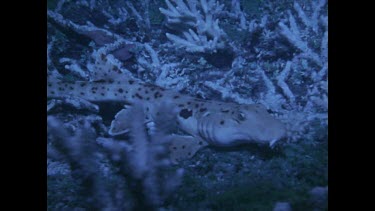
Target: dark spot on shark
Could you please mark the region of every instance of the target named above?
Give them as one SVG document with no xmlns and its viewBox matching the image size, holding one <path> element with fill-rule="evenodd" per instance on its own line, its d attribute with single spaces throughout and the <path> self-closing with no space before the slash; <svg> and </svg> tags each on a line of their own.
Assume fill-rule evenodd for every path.
<svg viewBox="0 0 375 211">
<path fill-rule="evenodd" d="M 179 98 L 179 96 L 177 95 L 172 98 L 175 99 Z"/>
<path fill-rule="evenodd" d="M 58 90 L 60 91 L 64 91 L 65 89 L 61 87 L 59 87 Z"/>
<path fill-rule="evenodd" d="M 154 98 L 156 99 L 162 97 L 162 96 L 157 90 L 154 94 Z"/>
<path fill-rule="evenodd" d="M 52 94 L 55 94 L 55 92 L 53 91 L 49 92 Z"/>
<path fill-rule="evenodd" d="M 75 89 L 71 86 L 68 88 L 71 90 Z"/>
<path fill-rule="evenodd" d="M 119 93 L 123 93 L 123 89 L 121 88 L 119 88 L 118 91 Z"/>
<path fill-rule="evenodd" d="M 180 116 L 185 119 L 186 119 L 192 116 L 192 110 L 184 109 L 182 109 L 179 114 L 179 116 Z"/>
<path fill-rule="evenodd" d="M 137 93 L 136 92 L 135 96 L 140 99 L 142 100 L 144 98 L 142 96 Z"/>
<path fill-rule="evenodd" d="M 149 83 L 144 83 L 144 87 L 149 88 L 154 86 Z"/>
<path fill-rule="evenodd" d="M 81 83 L 80 86 L 82 87 L 86 86 L 86 83 Z"/>
<path fill-rule="evenodd" d="M 146 100 L 150 100 L 150 97 L 147 97 Z"/>
<path fill-rule="evenodd" d="M 220 123 L 222 125 L 224 125 L 224 120 L 221 120 Z"/>
<path fill-rule="evenodd" d="M 183 146 L 180 148 L 185 149 L 185 145 L 181 145 Z"/>
<path fill-rule="evenodd" d="M 98 84 L 107 82 L 110 82 L 103 79 L 99 79 L 101 80 L 97 80 L 94 82 Z"/>
<path fill-rule="evenodd" d="M 207 111 L 207 108 L 202 108 L 198 111 L 203 112 Z"/>
<path fill-rule="evenodd" d="M 84 92 L 80 92 L 81 95 L 85 95 L 85 93 Z"/>
<path fill-rule="evenodd" d="M 53 85 L 50 83 L 48 83 L 48 87 L 51 87 Z"/>
<path fill-rule="evenodd" d="M 199 104 L 195 104 L 195 108 L 199 108 Z"/>
<path fill-rule="evenodd" d="M 184 107 L 184 104 L 178 104 L 178 107 L 182 107 L 180 108 Z"/>
<path fill-rule="evenodd" d="M 141 91 L 143 89 L 140 87 L 139 86 L 138 91 Z"/>
<path fill-rule="evenodd" d="M 105 59 L 105 55 L 103 54 L 100 55 L 100 56 L 103 61 Z"/>
<path fill-rule="evenodd" d="M 200 102 L 205 102 L 205 100 L 200 98 L 195 98 L 195 101 Z"/>
<path fill-rule="evenodd" d="M 134 82 L 134 80 L 130 80 L 128 81 L 131 86 Z"/>
<path fill-rule="evenodd" d="M 201 141 L 200 140 L 198 144 L 201 145 L 204 143 Z"/>
<path fill-rule="evenodd" d="M 105 94 L 103 93 L 100 94 L 103 96 L 105 96 Z"/>
<path fill-rule="evenodd" d="M 190 101 L 186 103 L 189 105 L 192 103 Z"/>
<path fill-rule="evenodd" d="M 228 111 L 230 110 L 221 110 L 221 112 L 226 113 L 230 112 Z"/>
</svg>

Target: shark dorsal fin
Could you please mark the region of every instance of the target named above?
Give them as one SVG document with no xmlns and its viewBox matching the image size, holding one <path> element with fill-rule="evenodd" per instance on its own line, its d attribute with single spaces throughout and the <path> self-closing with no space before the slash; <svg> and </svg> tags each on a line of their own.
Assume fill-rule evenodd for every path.
<svg viewBox="0 0 375 211">
<path fill-rule="evenodd" d="M 88 69 L 90 70 L 90 77 L 92 81 L 98 81 L 102 80 L 107 81 L 115 80 L 119 81 L 124 80 L 131 78 L 132 78 L 122 67 L 121 69 L 121 64 L 113 55 L 109 54 L 107 55 L 103 52 L 99 50 L 93 53 L 94 64 L 88 65 Z"/>
</svg>

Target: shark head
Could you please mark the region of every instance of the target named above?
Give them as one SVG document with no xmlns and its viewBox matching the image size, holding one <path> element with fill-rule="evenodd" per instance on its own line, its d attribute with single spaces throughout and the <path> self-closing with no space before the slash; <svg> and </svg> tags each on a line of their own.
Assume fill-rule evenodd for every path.
<svg viewBox="0 0 375 211">
<path fill-rule="evenodd" d="M 272 147 L 277 141 L 286 136 L 286 129 L 283 123 L 269 114 L 264 106 L 259 104 L 253 105 L 236 105 L 236 107 L 230 111 L 221 109 L 221 111 L 214 113 L 208 113 L 202 117 L 198 123 L 198 129 L 200 136 L 204 137 L 210 144 L 221 146 L 231 146 L 246 143 L 254 143 L 267 144 Z"/>
</svg>

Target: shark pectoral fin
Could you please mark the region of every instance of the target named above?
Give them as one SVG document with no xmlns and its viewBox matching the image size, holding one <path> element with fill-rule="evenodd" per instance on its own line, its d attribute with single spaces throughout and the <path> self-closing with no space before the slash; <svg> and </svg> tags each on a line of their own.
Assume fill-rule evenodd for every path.
<svg viewBox="0 0 375 211">
<path fill-rule="evenodd" d="M 129 129 L 131 125 L 131 122 L 129 118 L 130 116 L 131 109 L 130 109 L 126 107 L 120 111 L 116 114 L 114 119 L 111 123 L 111 125 L 109 131 L 108 130 L 109 135 L 113 135 L 111 136 L 123 134 L 129 132 Z"/>
<path fill-rule="evenodd" d="M 191 136 L 175 135 L 171 135 L 169 136 L 170 142 L 170 147 L 169 145 L 170 154 L 170 158 L 173 164 L 174 163 L 178 163 L 179 161 L 193 157 L 197 151 L 204 147 L 208 145 L 208 143 L 202 139 Z"/>
</svg>

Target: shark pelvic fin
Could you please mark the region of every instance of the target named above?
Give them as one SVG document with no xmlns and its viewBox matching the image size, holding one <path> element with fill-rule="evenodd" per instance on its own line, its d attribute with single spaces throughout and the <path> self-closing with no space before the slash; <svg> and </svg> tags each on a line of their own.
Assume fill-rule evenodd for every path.
<svg viewBox="0 0 375 211">
<path fill-rule="evenodd" d="M 191 136 L 177 135 L 171 135 L 169 136 L 170 142 L 170 146 L 169 146 L 171 162 L 176 164 L 177 163 L 182 160 L 190 158 L 194 156 L 197 151 L 204 147 L 208 145 L 208 143 L 202 139 Z"/>
</svg>

